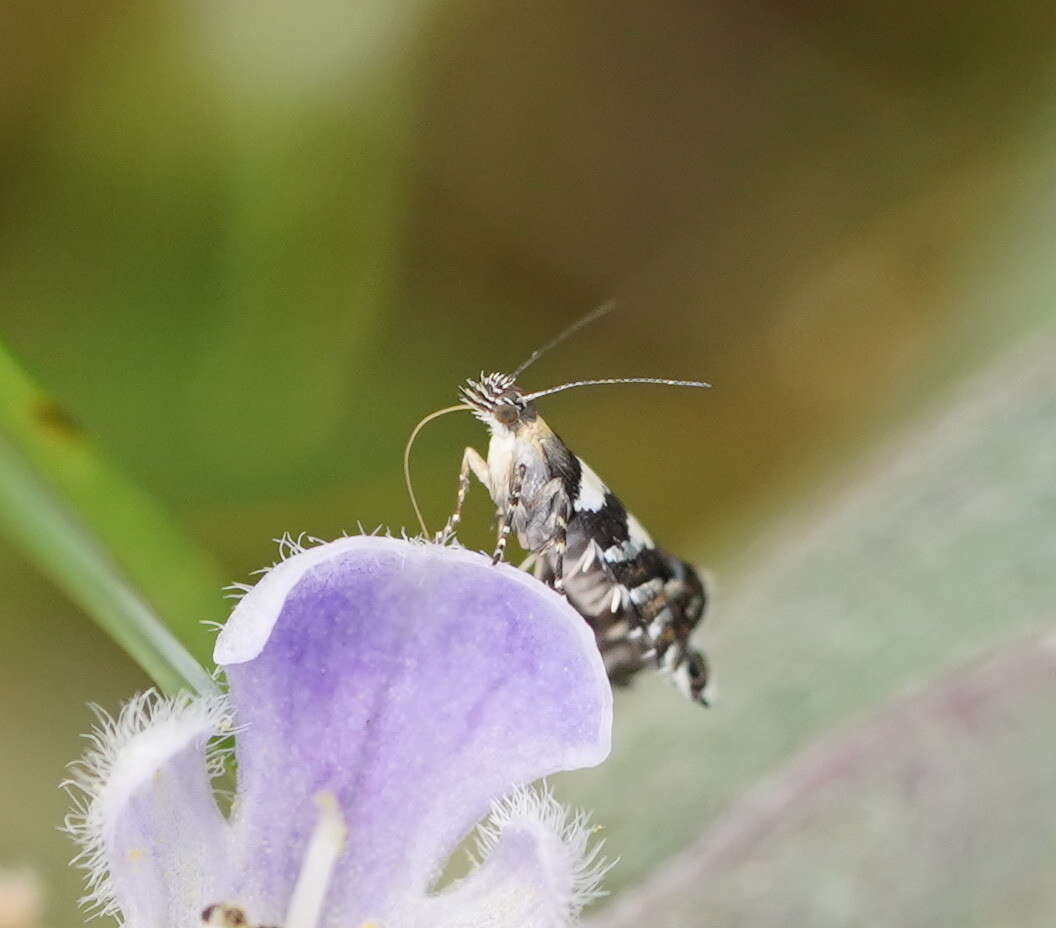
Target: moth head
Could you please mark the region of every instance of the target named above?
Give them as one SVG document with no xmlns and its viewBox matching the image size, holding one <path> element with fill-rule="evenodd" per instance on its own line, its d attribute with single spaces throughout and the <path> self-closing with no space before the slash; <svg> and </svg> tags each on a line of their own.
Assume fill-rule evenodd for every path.
<svg viewBox="0 0 1056 928">
<path fill-rule="evenodd" d="M 471 407 L 476 417 L 487 424 L 494 431 L 501 429 L 515 430 L 536 416 L 534 407 L 517 385 L 513 376 L 501 373 L 482 374 L 479 380 L 468 380 L 460 389 L 461 398 Z"/>
</svg>

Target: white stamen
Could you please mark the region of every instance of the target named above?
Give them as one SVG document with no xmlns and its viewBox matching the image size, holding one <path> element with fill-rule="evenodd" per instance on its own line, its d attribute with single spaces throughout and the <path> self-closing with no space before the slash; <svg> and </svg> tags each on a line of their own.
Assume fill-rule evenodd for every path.
<svg viewBox="0 0 1056 928">
<path fill-rule="evenodd" d="M 292 893 L 285 921 L 285 928 L 314 928 L 318 925 L 335 864 L 344 847 L 347 830 L 340 808 L 334 795 L 328 792 L 321 792 L 314 798 L 320 811 L 317 823 L 310 837 L 299 877 Z"/>
<path fill-rule="evenodd" d="M 619 610 L 623 597 L 623 592 L 621 586 L 616 586 L 613 591 L 610 607 L 610 612 L 615 613 Z"/>
<path fill-rule="evenodd" d="M 283 928 L 318 928 L 336 863 L 345 845 L 347 830 L 340 808 L 334 795 L 324 791 L 314 796 L 319 812 L 316 824 L 309 838 L 299 875 L 290 897 Z M 238 926 L 252 928 L 252 924 L 246 920 L 245 910 L 238 906 L 227 904 L 209 905 L 202 913 L 203 924 L 209 928 L 234 928 Z"/>
</svg>

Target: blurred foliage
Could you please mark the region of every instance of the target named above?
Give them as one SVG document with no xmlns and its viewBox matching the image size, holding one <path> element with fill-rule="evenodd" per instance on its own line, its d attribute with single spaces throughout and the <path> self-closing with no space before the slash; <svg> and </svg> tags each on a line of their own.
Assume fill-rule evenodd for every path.
<svg viewBox="0 0 1056 928">
<path fill-rule="evenodd" d="M 591 925 L 602 928 L 642 925 L 644 920 L 661 928 L 697 924 L 700 912 L 713 924 L 764 926 L 842 926 L 862 924 L 863 913 L 874 926 L 953 925 L 1046 926 L 1052 924 L 1053 900 L 1050 876 L 1056 857 L 1056 807 L 1051 788 L 1056 771 L 1056 754 L 1046 733 L 1056 686 L 1056 642 L 1051 633 L 1007 646 L 988 659 L 949 674 L 921 692 L 897 700 L 878 717 L 829 736 L 742 796 L 700 840 L 671 860 L 647 884 L 624 895 Z"/>
<path fill-rule="evenodd" d="M 1052 508 L 1027 505 L 1026 527 L 989 521 L 985 541 L 953 530 L 936 542 L 949 510 L 928 508 L 945 483 L 927 469 L 849 515 L 832 542 L 845 558 L 805 552 L 779 575 L 753 542 L 792 501 L 811 500 L 874 440 L 925 404 L 940 410 L 957 380 L 1051 317 L 1054 132 L 1051 4 L 853 3 L 833 12 L 812 3 L 430 3 L 402 0 L 64 5 L 60 10 L 16 0 L 0 16 L 0 334 L 20 365 L 79 429 L 74 447 L 40 455 L 9 418 L 2 429 L 57 500 L 66 501 L 198 656 L 210 642 L 195 620 L 223 618 L 218 578 L 241 579 L 275 556 L 268 538 L 305 529 L 318 536 L 411 520 L 398 469 L 402 441 L 420 415 L 449 401 L 457 380 L 482 368 L 509 367 L 590 305 L 614 297 L 619 311 L 532 370 L 528 385 L 626 373 L 705 377 L 717 385 L 707 396 L 621 388 L 554 396 L 544 413 L 669 546 L 712 566 L 739 592 L 719 601 L 707 636 L 725 692 L 724 707 L 702 717 L 656 682 L 621 703 L 620 739 L 611 763 L 567 788 L 608 823 L 622 881 L 642 877 L 808 739 L 1039 619 L 1051 590 L 1039 561 L 1014 557 L 1044 536 Z M 86 700 L 113 706 L 144 679 L 27 565 L 25 537 L 1 559 L 4 650 L 0 861 L 43 869 L 50 925 L 77 925 L 66 843 L 51 831 L 64 805 L 54 789 L 87 721 Z M 966 501 L 978 486 L 1011 486 L 996 508 L 1042 499 L 1000 449 L 1037 454 L 1019 440 L 1018 395 L 992 418 L 955 420 L 954 437 L 979 434 L 978 452 L 943 444 L 950 468 L 980 462 Z M 434 525 L 447 513 L 462 444 L 483 442 L 475 422 L 448 418 L 425 435 L 416 455 L 417 488 Z M 1032 573 L 1032 607 L 1002 616 L 987 563 Z M 883 564 L 915 573 L 877 598 L 850 596 Z M 465 541 L 487 545 L 490 505 L 473 496 Z M 944 556 L 934 575 L 906 553 L 926 541 Z"/>
<path fill-rule="evenodd" d="M 207 673 L 180 644 L 176 634 L 199 641 L 198 609 L 215 607 L 220 575 L 208 556 L 187 542 L 147 495 L 126 483 L 84 442 L 77 425 L 60 406 L 31 384 L 0 345 L 0 512 L 0 523 L 33 560 L 119 643 L 168 693 L 186 687 L 207 693 L 215 688 Z M 143 598 L 145 594 L 161 604 L 168 621 L 164 623 Z M 84 512 L 84 522 L 74 510 L 79 502 Z"/>
<path fill-rule="evenodd" d="M 829 857 L 813 871 L 811 885 L 787 879 L 778 855 L 737 816 L 715 825 L 728 803 L 827 729 L 843 727 L 909 688 L 922 688 L 931 677 L 1039 630 L 1053 629 L 1056 495 L 1056 369 L 1052 364 L 1056 330 L 1015 351 L 878 453 L 840 489 L 814 493 L 772 540 L 746 555 L 751 565 L 715 611 L 709 640 L 719 675 L 720 703 L 705 721 L 672 700 L 666 686 L 644 686 L 619 706 L 618 750 L 612 763 L 575 777 L 568 792 L 595 809 L 622 858 L 617 879 L 630 884 L 655 871 L 654 903 L 663 897 L 667 870 L 659 862 L 700 833 L 735 831 L 754 842 L 749 855 L 716 861 L 715 883 L 688 895 L 688 882 L 703 880 L 703 871 L 689 879 L 674 913 L 684 912 L 694 897 L 706 912 L 728 887 L 731 901 L 748 899 L 726 879 L 758 879 L 760 894 L 771 890 L 811 925 L 854 924 L 883 904 L 880 888 L 864 889 L 853 913 L 826 913 L 826 886 L 867 877 L 858 868 L 883 867 L 890 875 L 923 862 L 906 854 L 901 819 L 869 838 L 869 859 Z M 1051 689 L 1034 668 L 1036 687 L 1017 694 L 1015 677 L 1004 682 L 1016 721 L 962 729 L 963 718 L 947 709 L 950 743 L 937 723 L 928 730 L 934 767 L 956 761 L 946 756 L 958 740 L 981 757 L 991 751 L 990 768 L 969 783 L 960 802 L 966 813 L 975 801 L 991 807 L 994 784 L 1005 782 L 1018 814 L 1056 825 L 1056 794 L 1020 791 L 1019 781 L 1044 782 L 1050 763 L 1038 770 L 1026 770 L 1051 741 L 1044 720 Z M 828 791 L 858 788 L 837 760 L 815 772 L 817 819 L 802 824 L 803 852 L 824 840 L 835 811 L 825 807 Z M 906 713 L 905 745 L 888 710 L 883 745 L 893 754 L 904 750 L 925 764 L 929 746 L 910 728 L 918 705 L 902 697 L 896 711 Z M 938 898 L 875 924 L 925 925 L 951 923 L 938 915 L 947 901 Z M 858 807 L 841 813 L 871 820 L 873 800 L 862 796 Z M 995 894 L 1012 890 L 1014 875 L 993 871 Z M 746 908 L 746 924 L 768 924 L 762 909 Z M 840 739 L 852 743 L 868 736 L 851 727 Z M 995 746 L 1005 737 L 1018 739 L 1006 754 Z M 1038 877 L 1056 861 L 1046 857 L 1033 871 Z M 632 783 L 635 794 L 662 801 L 628 802 Z M 919 800 L 920 816 L 930 815 L 930 799 Z M 1045 924 L 1023 915 L 1014 925 Z M 1041 648 L 1036 660 L 1052 663 Z"/>
</svg>

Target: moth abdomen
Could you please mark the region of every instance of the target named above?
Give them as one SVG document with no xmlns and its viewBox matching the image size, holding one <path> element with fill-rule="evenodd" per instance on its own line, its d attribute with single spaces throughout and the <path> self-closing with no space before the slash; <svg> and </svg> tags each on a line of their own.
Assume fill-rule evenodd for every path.
<svg viewBox="0 0 1056 928">
<path fill-rule="evenodd" d="M 628 683 L 636 671 L 651 664 L 672 674 L 678 687 L 692 699 L 706 703 L 707 661 L 690 643 L 690 637 L 703 615 L 708 600 L 704 584 L 694 567 L 657 546 L 648 532 L 586 463 L 568 452 L 568 456 L 577 463 L 578 481 L 567 487 L 571 512 L 566 529 L 566 541 L 560 564 L 552 552 L 543 558 L 550 566 L 541 572 L 545 580 L 560 574 L 566 596 L 593 628 L 612 680 L 617 683 Z"/>
</svg>

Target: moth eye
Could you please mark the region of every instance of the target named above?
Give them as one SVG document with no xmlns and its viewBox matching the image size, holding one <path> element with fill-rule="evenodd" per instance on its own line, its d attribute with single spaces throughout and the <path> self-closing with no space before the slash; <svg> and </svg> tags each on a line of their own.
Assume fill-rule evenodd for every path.
<svg viewBox="0 0 1056 928">
<path fill-rule="evenodd" d="M 495 417 L 501 424 L 509 426 L 515 423 L 518 417 L 518 413 L 515 407 L 505 403 L 497 406 L 494 413 Z"/>
</svg>

